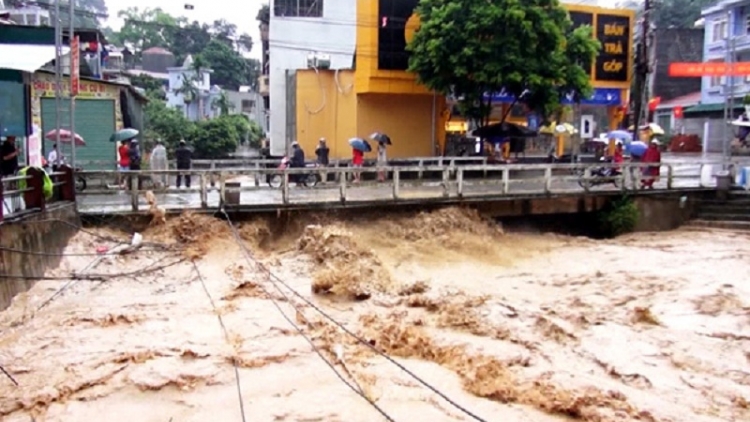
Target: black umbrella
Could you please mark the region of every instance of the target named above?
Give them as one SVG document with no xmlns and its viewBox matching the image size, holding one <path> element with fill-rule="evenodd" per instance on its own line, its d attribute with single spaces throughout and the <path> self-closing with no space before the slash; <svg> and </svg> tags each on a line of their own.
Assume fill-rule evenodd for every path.
<svg viewBox="0 0 750 422">
<path fill-rule="evenodd" d="M 378 132 L 374 132 L 370 137 L 370 139 L 377 141 L 379 143 L 389 145 L 393 145 L 389 136 L 383 133 Z"/>
<path fill-rule="evenodd" d="M 537 132 L 520 125 L 505 122 L 490 125 L 482 127 L 473 131 L 473 135 L 482 138 L 502 137 L 513 138 L 525 138 L 537 136 Z"/>
</svg>

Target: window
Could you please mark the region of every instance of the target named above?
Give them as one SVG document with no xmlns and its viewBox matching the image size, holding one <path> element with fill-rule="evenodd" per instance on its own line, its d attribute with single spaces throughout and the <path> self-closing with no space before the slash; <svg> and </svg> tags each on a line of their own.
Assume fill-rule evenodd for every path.
<svg viewBox="0 0 750 422">
<path fill-rule="evenodd" d="M 723 20 L 714 21 L 712 28 L 713 29 L 712 38 L 712 42 L 717 42 L 723 40 L 727 38 L 728 26 L 727 21 Z"/>
<path fill-rule="evenodd" d="M 274 0 L 274 16 L 281 17 L 323 17 L 323 0 Z"/>
<path fill-rule="evenodd" d="M 716 87 L 720 86 L 725 85 L 726 81 L 726 77 L 724 76 L 712 76 L 710 79 L 710 87 Z"/>
<path fill-rule="evenodd" d="M 256 103 L 252 100 L 242 100 L 241 103 L 241 111 L 244 113 L 249 113 L 253 111 L 255 104 Z"/>
</svg>

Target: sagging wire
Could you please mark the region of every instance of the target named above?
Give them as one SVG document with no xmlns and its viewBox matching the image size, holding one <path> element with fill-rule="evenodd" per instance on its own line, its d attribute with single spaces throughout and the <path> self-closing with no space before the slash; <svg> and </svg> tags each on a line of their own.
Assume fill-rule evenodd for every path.
<svg viewBox="0 0 750 422">
<path fill-rule="evenodd" d="M 310 115 L 314 115 L 320 113 L 326 107 L 327 99 L 326 93 L 324 88 L 319 69 L 317 67 L 313 67 L 314 70 L 317 76 L 318 83 L 322 98 L 321 104 L 317 110 L 311 111 L 309 105 L 305 102 L 304 107 L 305 105 L 306 112 Z"/>
<path fill-rule="evenodd" d="M 107 254 L 105 253 L 98 253 L 94 252 L 84 253 L 63 253 L 45 252 L 33 251 L 4 247 L 0 247 L 0 251 L 2 251 L 26 255 L 54 257 L 74 257 L 97 256 L 102 256 Z M 115 254 L 111 254 L 112 256 L 121 255 L 127 255 L 136 252 L 156 252 L 163 251 L 163 249 L 146 249 L 140 248 L 136 250 L 125 251 Z"/>
<path fill-rule="evenodd" d="M 337 378 L 341 381 L 356 394 L 365 400 L 389 422 L 396 422 L 393 418 L 373 400 L 366 395 L 362 388 L 352 376 L 352 383 L 345 379 L 330 360 L 325 357 L 320 349 L 308 335 L 303 330 L 303 329 L 290 318 L 270 292 L 261 283 L 259 286 L 265 295 L 288 323 L 309 343 L 312 349 L 329 368 L 333 371 Z M 227 220 L 236 242 L 239 244 L 242 251 L 248 264 L 252 264 L 251 259 L 247 255 L 247 251 L 242 242 L 238 232 L 226 213 L 222 208 L 219 212 L 223 213 Z M 269 280 L 279 293 L 294 309 L 307 325 L 311 325 L 311 323 L 307 318 L 291 300 L 291 298 L 272 281 L 269 276 Z M 260 264 L 256 260 L 255 264 Z M 346 372 L 349 372 L 347 368 Z"/>
<path fill-rule="evenodd" d="M 220 211 L 228 223 L 236 242 L 242 251 L 245 258 L 249 265 L 253 264 L 264 272 L 273 286 L 286 298 L 288 298 L 277 284 L 281 284 L 294 295 L 340 329 L 362 344 L 400 369 L 415 380 L 450 404 L 457 409 L 478 422 L 487 422 L 487 421 L 454 401 L 445 394 L 436 388 L 366 340 L 350 330 L 316 305 L 298 292 L 256 259 L 252 255 L 242 241 L 239 233 L 225 209 L 221 208 Z M 370 401 L 372 405 L 376 405 L 370 399 L 363 395 L 366 400 Z M 295 326 L 300 334 L 304 335 L 301 330 Z M 277 308 L 281 311 L 280 307 L 274 302 Z M 294 325 L 288 318 L 284 315 L 287 320 Z M 294 306 L 293 302 L 288 302 Z"/>
<path fill-rule="evenodd" d="M 1 365 L 0 366 L 0 372 L 1 372 L 17 387 L 19 386 L 18 382 L 15 379 L 10 373 L 8 373 L 6 369 Z"/>
<path fill-rule="evenodd" d="M 205 293 L 208 298 L 214 312 L 218 320 L 227 342 L 231 344 L 228 330 L 218 309 L 205 283 L 205 281 L 197 266 L 196 262 L 193 260 L 191 262 L 194 269 Z M 244 406 L 242 395 L 239 370 L 236 359 L 232 359 L 235 374 L 236 386 L 238 395 L 241 417 L 242 421 L 246 422 Z"/>
</svg>

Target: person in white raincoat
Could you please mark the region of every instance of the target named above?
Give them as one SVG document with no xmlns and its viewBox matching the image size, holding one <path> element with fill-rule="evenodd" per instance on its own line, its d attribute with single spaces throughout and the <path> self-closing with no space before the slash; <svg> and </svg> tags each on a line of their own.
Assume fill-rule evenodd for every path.
<svg viewBox="0 0 750 422">
<path fill-rule="evenodd" d="M 156 145 L 151 153 L 150 160 L 150 169 L 162 171 L 168 170 L 168 165 L 167 152 L 161 141 L 157 139 Z M 163 188 L 168 186 L 166 174 L 152 176 L 152 180 L 157 188 Z"/>
</svg>

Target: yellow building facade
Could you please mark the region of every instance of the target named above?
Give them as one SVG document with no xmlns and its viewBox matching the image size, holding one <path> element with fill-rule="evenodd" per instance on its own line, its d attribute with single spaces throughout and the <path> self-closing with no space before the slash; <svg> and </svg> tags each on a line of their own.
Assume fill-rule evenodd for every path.
<svg viewBox="0 0 750 422">
<path fill-rule="evenodd" d="M 347 140 L 352 137 L 367 137 L 376 131 L 388 134 L 394 140 L 389 150 L 389 158 L 399 158 L 435 155 L 442 151 L 450 114 L 443 95 L 437 95 L 418 83 L 414 74 L 407 72 L 408 55 L 404 50 L 407 41 L 420 24 L 413 12 L 419 0 L 357 0 L 356 69 L 341 71 L 305 69 L 296 71 L 296 139 L 306 151 L 314 151 L 319 138 L 326 138 L 333 158 L 350 158 L 352 153 Z M 591 68 L 593 87 L 620 90 L 623 105 L 627 101 L 632 71 L 632 25 L 635 17 L 632 11 L 602 9 L 588 6 L 570 5 L 571 19 L 577 24 L 590 24 L 594 29 L 594 35 L 604 44 L 602 52 Z M 616 127 L 620 104 L 608 106 L 609 126 Z M 401 24 L 388 25 L 388 19 Z"/>
</svg>

